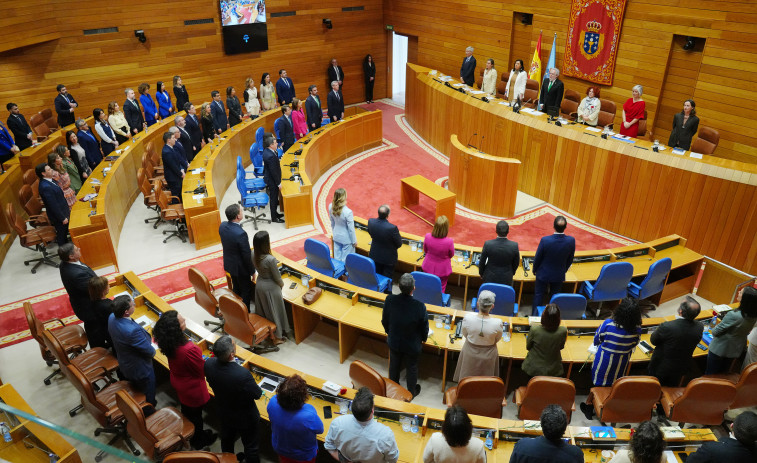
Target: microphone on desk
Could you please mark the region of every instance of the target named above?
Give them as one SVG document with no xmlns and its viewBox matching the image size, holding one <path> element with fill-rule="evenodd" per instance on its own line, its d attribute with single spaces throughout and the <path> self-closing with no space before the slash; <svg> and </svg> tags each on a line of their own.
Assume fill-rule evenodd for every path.
<svg viewBox="0 0 757 463">
<path fill-rule="evenodd" d="M 471 145 L 471 141 L 477 136 L 477 132 L 474 132 L 470 138 L 468 143 L 468 147 L 473 147 L 473 145 Z"/>
<path fill-rule="evenodd" d="M 485 135 L 482 135 L 479 145 L 482 149 L 483 148 L 483 142 L 485 138 Z M 478 148 L 479 152 L 483 153 L 483 150 L 482 152 L 480 148 L 479 150 Z"/>
<path fill-rule="evenodd" d="M 421 260 L 425 257 L 425 253 L 424 253 L 415 261 L 418 262 Z"/>
</svg>

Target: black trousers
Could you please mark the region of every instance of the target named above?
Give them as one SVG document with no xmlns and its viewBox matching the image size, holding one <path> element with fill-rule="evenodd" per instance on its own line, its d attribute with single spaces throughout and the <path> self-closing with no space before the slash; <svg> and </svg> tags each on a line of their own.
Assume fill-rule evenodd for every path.
<svg viewBox="0 0 757 463">
<path fill-rule="evenodd" d="M 373 99 L 374 86 L 375 82 L 375 77 L 374 80 L 366 79 L 365 81 L 365 85 L 366 101 L 372 101 Z"/>
<path fill-rule="evenodd" d="M 278 212 L 279 198 L 279 190 L 278 186 L 272 186 L 268 185 L 267 187 L 269 198 L 269 202 L 271 210 L 271 220 L 280 216 Z"/>
<path fill-rule="evenodd" d="M 61 224 L 59 223 L 54 225 L 56 232 L 56 240 L 58 245 L 62 245 L 68 243 L 68 237 L 69 227 L 68 223 L 66 224 Z"/>
<path fill-rule="evenodd" d="M 390 264 L 383 264 L 375 262 L 376 273 L 387 277 L 393 279 L 394 270 L 396 263 Z M 391 294 L 392 289 L 392 285 L 390 284 L 386 292 L 387 294 Z"/>
<path fill-rule="evenodd" d="M 193 437 L 189 440 L 192 447 L 198 450 L 205 446 L 205 441 L 204 424 L 202 416 L 203 406 L 195 407 L 191 407 L 187 405 L 181 404 L 181 413 L 193 424 L 195 429 Z"/>
<path fill-rule="evenodd" d="M 221 446 L 222 452 L 230 453 L 234 454 L 234 445 L 237 437 L 241 437 L 244 449 L 246 463 L 260 463 L 258 443 L 258 436 L 259 418 L 250 418 L 248 422 L 241 424 L 222 422 L 221 436 Z"/>
<path fill-rule="evenodd" d="M 557 293 L 561 292 L 563 281 L 549 282 L 541 280 L 537 277 L 535 280 L 535 291 L 533 303 L 533 310 L 532 315 L 536 315 L 536 307 L 539 306 L 548 304 L 552 297 Z M 547 297 L 546 301 L 543 300 L 546 293 L 548 297 Z"/>
<path fill-rule="evenodd" d="M 418 375 L 418 365 L 419 353 L 409 353 L 392 350 L 390 348 L 390 354 L 389 377 L 392 381 L 399 383 L 400 372 L 404 361 L 406 369 L 406 380 L 407 388 L 413 395 L 415 393 Z"/>
<path fill-rule="evenodd" d="M 231 275 L 232 283 L 232 288 L 233 292 L 239 296 L 243 301 L 249 312 L 253 288 L 250 275 Z"/>
</svg>

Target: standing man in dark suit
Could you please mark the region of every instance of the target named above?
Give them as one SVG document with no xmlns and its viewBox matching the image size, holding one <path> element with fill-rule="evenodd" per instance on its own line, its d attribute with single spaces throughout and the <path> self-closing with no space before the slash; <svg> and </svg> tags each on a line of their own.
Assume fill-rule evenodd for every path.
<svg viewBox="0 0 757 463">
<path fill-rule="evenodd" d="M 58 115 L 57 120 L 59 126 L 64 127 L 73 124 L 75 120 L 74 110 L 78 105 L 73 96 L 68 93 L 65 85 L 61 84 L 57 85 L 58 94 L 54 101 L 55 109 Z"/>
<path fill-rule="evenodd" d="M 215 90 L 210 93 L 213 100 L 211 103 L 211 114 L 214 128 L 217 134 L 220 134 L 230 128 L 225 107 L 221 99 L 221 95 L 219 91 Z"/>
<path fill-rule="evenodd" d="M 480 258 L 479 265 L 479 273 L 482 278 L 484 283 L 497 283 L 512 286 L 513 282 L 513 277 L 520 263 L 520 259 L 518 243 L 507 239 L 509 231 L 509 225 L 505 220 L 501 220 L 496 225 L 497 238 L 492 240 L 487 240 L 484 244 Z"/>
<path fill-rule="evenodd" d="M 550 110 L 559 114 L 559 109 L 563 98 L 564 86 L 562 82 L 558 79 L 559 71 L 556 67 L 549 70 L 549 78 L 544 80 L 542 84 L 541 93 L 539 99 L 539 110 L 549 113 Z"/>
<path fill-rule="evenodd" d="M 59 268 L 61 279 L 68 296 L 75 315 L 81 320 L 85 322 L 86 329 L 86 322 L 91 320 L 91 302 L 88 289 L 90 279 L 97 276 L 95 272 L 89 267 L 80 261 L 81 257 L 81 252 L 79 248 L 71 243 L 62 244 L 58 249 L 58 254 L 61 263 Z"/>
<path fill-rule="evenodd" d="M 378 218 L 371 218 L 368 222 L 368 231 L 372 241 L 369 253 L 369 257 L 374 260 L 377 273 L 392 278 L 394 270 L 398 257 L 397 250 L 402 246 L 402 242 L 398 227 L 387 220 L 390 213 L 390 209 L 388 205 L 383 205 L 378 208 Z"/>
<path fill-rule="evenodd" d="M 185 128 L 189 133 L 192 143 L 193 150 L 195 157 L 205 144 L 202 133 L 202 129 L 200 128 L 199 121 L 196 115 L 196 109 L 194 105 L 189 102 L 183 106 L 186 112 L 185 124 Z"/>
<path fill-rule="evenodd" d="M 535 292 L 533 305 L 535 314 L 536 307 L 542 305 L 544 293 L 548 294 L 547 304 L 553 295 L 560 292 L 565 278 L 565 274 L 572 264 L 575 251 L 575 238 L 564 234 L 568 221 L 562 216 L 556 216 L 553 225 L 555 231 L 553 235 L 542 237 L 538 246 L 533 263 L 533 272 L 535 276 Z"/>
<path fill-rule="evenodd" d="M 332 91 L 328 93 L 327 102 L 327 113 L 330 121 L 334 122 L 344 118 L 344 106 L 343 95 L 336 80 L 331 83 Z"/>
<path fill-rule="evenodd" d="M 679 307 L 676 319 L 661 324 L 651 335 L 651 343 L 655 346 L 649 366 L 649 373 L 657 378 L 663 387 L 678 387 L 682 376 L 690 369 L 693 353 L 697 345 L 701 340 L 704 327 L 701 322 L 695 321 L 701 310 L 700 304 L 688 295 Z"/>
<path fill-rule="evenodd" d="M 757 441 L 757 415 L 752 411 L 746 411 L 737 416 L 731 426 L 732 434 L 721 437 L 718 441 L 705 443 L 695 452 L 689 455 L 686 463 L 712 463 L 757 461 L 757 447 L 755 441 Z"/>
<path fill-rule="evenodd" d="M 417 384 L 418 370 L 418 359 L 422 348 L 422 344 L 427 340 L 429 328 L 427 311 L 424 303 L 412 297 L 415 287 L 413 275 L 406 273 L 400 277 L 399 284 L 401 294 L 397 295 L 390 294 L 386 297 L 382 317 L 382 324 L 387 335 L 387 341 L 390 351 L 389 378 L 393 381 L 399 383 L 400 371 L 404 360 L 406 364 L 406 382 L 408 391 L 415 397 L 420 393 L 421 387 Z"/>
<path fill-rule="evenodd" d="M 182 199 L 182 182 L 188 168 L 188 164 L 183 154 L 178 152 L 175 148 L 176 139 L 174 135 L 167 131 L 163 136 L 164 145 L 161 154 L 164 167 L 164 176 L 172 195 L 178 197 L 180 202 Z"/>
<path fill-rule="evenodd" d="M 123 112 L 129 126 L 131 134 L 134 135 L 141 131 L 145 128 L 145 123 L 143 114 L 138 101 L 132 88 L 125 89 L 126 99 L 123 106 Z"/>
<path fill-rule="evenodd" d="M 113 300 L 113 311 L 108 320 L 108 331 L 113 342 L 113 346 L 116 353 L 120 370 L 124 377 L 146 396 L 146 401 L 154 407 L 158 404 L 155 396 L 156 390 L 156 381 L 152 361 L 156 350 L 152 347 L 150 334 L 141 326 L 129 317 L 135 312 L 135 301 L 128 295 L 120 295 Z M 152 410 L 145 413 L 147 415 L 151 414 Z"/>
<path fill-rule="evenodd" d="M 291 115 L 292 111 L 291 107 L 284 104 L 281 108 L 282 115 L 279 119 L 279 135 L 282 141 L 282 149 L 285 153 L 295 142 L 293 124 Z"/>
<path fill-rule="evenodd" d="M 520 439 L 515 445 L 511 454 L 510 463 L 584 463 L 584 454 L 580 448 L 563 441 L 563 435 L 567 427 L 567 415 L 558 404 L 546 405 L 541 414 L 540 421 L 543 435 L 538 437 Z"/>
<path fill-rule="evenodd" d="M 234 454 L 234 447 L 237 437 L 241 437 L 244 448 L 245 463 L 259 463 L 258 432 L 260 417 L 255 401 L 261 397 L 263 392 L 248 370 L 235 362 L 236 345 L 230 336 L 225 335 L 217 339 L 213 346 L 214 357 L 209 358 L 205 363 L 204 370 L 206 378 L 214 394 L 219 413 L 223 418 L 221 422 L 221 448 L 223 452 Z"/>
<path fill-rule="evenodd" d="M 463 60 L 460 71 L 460 78 L 465 84 L 469 86 L 473 86 L 475 81 L 475 76 L 476 60 L 473 56 L 474 48 L 470 46 L 466 48 L 465 53 L 466 56 Z"/>
<path fill-rule="evenodd" d="M 186 127 L 186 121 L 184 117 L 180 116 L 175 116 L 175 127 L 179 130 L 180 136 L 179 140 L 183 146 L 187 162 L 191 163 L 200 147 L 194 143 L 189 132 Z"/>
<path fill-rule="evenodd" d="M 333 58 L 327 70 L 328 80 L 330 82 L 336 81 L 338 84 L 339 90 L 341 90 L 343 84 L 344 74 L 341 66 L 338 65 L 336 58 Z"/>
<path fill-rule="evenodd" d="M 20 148 L 16 144 L 9 130 L 0 122 L 0 162 L 4 162 L 10 160 L 16 153 L 20 152 Z"/>
<path fill-rule="evenodd" d="M 69 225 L 70 209 L 61 188 L 53 179 L 53 172 L 47 163 L 41 163 L 36 166 L 35 171 L 40 180 L 39 185 L 39 194 L 45 206 L 47 214 L 51 224 L 55 227 L 56 233 L 56 240 L 59 245 L 65 245 L 68 241 L 67 237 Z"/>
<path fill-rule="evenodd" d="M 224 270 L 231 275 L 233 292 L 241 298 L 249 310 L 253 289 L 251 280 L 256 271 L 252 258 L 251 248 L 247 234 L 240 224 L 243 218 L 243 211 L 239 204 L 235 203 L 228 206 L 225 210 L 227 221 L 220 224 L 219 231 L 223 252 L 223 260 Z"/>
<path fill-rule="evenodd" d="M 100 144 L 88 125 L 82 118 L 76 121 L 78 143 L 84 148 L 86 158 L 90 168 L 94 170 L 101 161 L 102 161 L 103 157 Z"/>
<path fill-rule="evenodd" d="M 293 82 L 291 78 L 287 77 L 287 71 L 284 69 L 280 69 L 279 73 L 280 77 L 275 86 L 276 87 L 277 99 L 280 105 L 291 104 L 292 100 L 295 96 L 295 90 Z"/>
<path fill-rule="evenodd" d="M 34 139 L 34 135 L 31 128 L 24 117 L 20 112 L 17 104 L 13 103 L 8 103 L 6 106 L 10 114 L 7 120 L 7 125 L 13 134 L 19 150 L 23 150 L 32 146 Z"/>
<path fill-rule="evenodd" d="M 181 140 L 182 134 L 179 128 L 175 126 L 171 126 L 173 127 L 169 127 L 168 132 L 174 137 L 175 141 L 173 148 L 176 153 L 178 153 L 183 160 L 189 162 L 192 154 L 191 149 L 185 148 Z M 191 146 L 191 144 L 187 146 Z"/>
<path fill-rule="evenodd" d="M 305 102 L 308 131 L 312 131 L 320 127 L 322 122 L 322 110 L 320 100 L 318 96 L 318 90 L 316 85 L 310 85 L 308 89 L 309 95 Z"/>
<path fill-rule="evenodd" d="M 271 219 L 273 223 L 284 223 L 283 216 L 278 213 L 279 194 L 282 178 L 281 168 L 277 152 L 278 144 L 275 136 L 271 133 L 264 133 L 263 142 L 264 149 L 262 155 L 264 166 L 264 178 L 267 188 L 269 197 L 271 212 Z"/>
</svg>

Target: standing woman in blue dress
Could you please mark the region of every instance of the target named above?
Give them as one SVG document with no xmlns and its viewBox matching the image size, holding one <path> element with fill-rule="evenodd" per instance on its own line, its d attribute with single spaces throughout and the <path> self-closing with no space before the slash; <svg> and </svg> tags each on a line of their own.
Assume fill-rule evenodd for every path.
<svg viewBox="0 0 757 463">
<path fill-rule="evenodd" d="M 142 106 L 145 122 L 148 127 L 156 123 L 158 118 L 158 110 L 152 97 L 148 91 L 151 86 L 147 83 L 143 83 L 138 86 L 138 91 L 140 94 L 140 102 Z"/>
<path fill-rule="evenodd" d="M 156 97 L 158 105 L 159 110 L 159 114 L 161 118 L 166 118 L 175 112 L 174 108 L 171 101 L 170 95 L 167 91 L 165 85 L 163 81 L 158 81 L 156 85 Z"/>
<path fill-rule="evenodd" d="M 641 329 L 641 313 L 637 301 L 631 298 L 624 298 L 614 312 L 612 318 L 605 320 L 596 332 L 593 343 L 598 347 L 592 366 L 592 378 L 594 386 L 611 386 L 616 379 L 624 375 L 631 355 L 640 339 Z"/>
<path fill-rule="evenodd" d="M 334 254 L 334 258 L 344 262 L 348 254 L 355 252 L 356 244 L 356 237 L 354 223 L 353 213 L 346 205 L 347 199 L 346 190 L 339 188 L 334 193 L 333 200 L 329 207 L 329 214 L 332 230 Z"/>
</svg>

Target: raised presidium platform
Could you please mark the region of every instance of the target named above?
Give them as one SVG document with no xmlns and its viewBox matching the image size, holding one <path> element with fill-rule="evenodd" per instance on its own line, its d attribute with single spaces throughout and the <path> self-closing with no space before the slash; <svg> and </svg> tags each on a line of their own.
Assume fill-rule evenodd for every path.
<svg viewBox="0 0 757 463">
<path fill-rule="evenodd" d="M 349 342 L 354 344 L 345 347 L 351 351 L 359 334 L 383 335 L 383 331 L 379 331 L 383 294 L 361 289 L 321 275 L 311 275 L 306 267 L 277 256 L 282 262 L 281 269 L 285 284 L 283 291 L 285 299 L 291 304 L 297 343 L 309 335 L 319 318 L 324 317 L 338 322 L 341 362 L 350 354 L 341 347 Z M 444 417 L 444 409 L 427 407 L 377 396 L 375 400 L 375 418 L 390 427 L 394 433 L 400 452 L 400 461 L 413 462 L 422 461 L 422 452 L 433 432 L 440 430 Z M 332 420 L 323 417 L 324 406 L 330 406 L 337 412 L 342 409 L 341 399 L 350 401 L 356 391 L 348 387 L 344 395 L 335 396 L 325 391 L 323 387 L 328 378 L 321 378 L 304 373 L 256 354 L 237 346 L 236 359 L 259 382 L 267 377 L 276 382 L 279 378 L 297 373 L 307 381 L 311 395 L 310 403 L 314 406 L 325 425 L 325 432 L 317 437 L 324 440 Z M 487 449 L 487 462 L 507 462 L 517 439 L 542 434 L 539 429 L 528 422 L 499 419 L 471 415 L 476 438 L 491 441 L 491 449 Z M 137 307 L 132 316 L 135 320 L 149 318 L 148 332 L 161 313 L 173 309 L 138 279 L 132 272 L 116 276 L 115 285 L 110 289 L 109 298 L 126 291 L 134 297 Z M 615 429 L 616 442 L 594 441 L 587 427 L 568 427 L 565 438 L 582 447 L 587 461 L 600 461 L 602 449 L 625 445 L 630 438 L 630 429 Z M 717 440 L 710 429 L 687 429 L 683 440 L 668 443 L 668 447 L 687 453 L 694 451 L 699 443 Z M 204 355 L 211 356 L 210 348 L 219 335 L 211 332 L 193 320 L 187 319 L 187 334 L 202 350 Z M 434 331 L 425 347 L 445 350 L 449 349 L 447 340 L 451 331 L 436 327 L 435 322 L 430 320 L 430 326 Z M 312 286 L 324 287 L 323 296 L 310 306 L 305 306 L 300 297 Z M 262 418 L 268 420 L 266 406 L 273 393 L 272 388 L 264 388 L 264 395 L 256 402 Z M 517 334 L 509 344 L 518 348 L 504 348 L 514 355 L 525 355 L 525 341 L 519 342 Z M 433 314 L 458 318 L 457 311 L 436 307 L 428 307 Z M 167 359 L 158 351 L 155 357 L 157 363 L 168 369 Z M 401 425 L 401 421 L 417 419 L 417 427 Z M 527 321 L 511 320 L 517 326 L 527 327 Z M 585 336 L 578 348 L 582 349 L 591 336 Z M 647 319 L 645 327 L 651 322 L 660 323 L 663 319 Z M 588 323 L 598 326 L 598 322 L 580 322 L 583 327 Z M 567 344 L 577 342 L 572 335 Z M 638 354 L 634 354 L 634 361 L 640 361 Z"/>
<path fill-rule="evenodd" d="M 59 434 L 31 420 L 12 413 L 0 410 L 0 422 L 4 422 L 10 430 L 11 441 L 0 440 L 0 461 L 32 463 L 47 463 L 54 461 L 60 463 L 81 463 L 81 459 L 76 449 Z M 33 410 L 11 384 L 0 384 L 0 400 L 3 404 L 36 417 L 38 413 Z M 58 458 L 54 460 L 50 457 L 51 453 Z"/>
<path fill-rule="evenodd" d="M 407 210 L 418 217 L 425 222 L 432 226 L 438 217 L 443 215 L 447 217 L 450 226 L 454 225 L 456 202 L 456 194 L 442 187 L 420 175 L 415 175 L 401 179 L 401 207 Z M 435 203 L 434 222 L 428 220 L 411 209 L 411 207 L 419 204 L 420 193 L 429 198 Z"/>
<path fill-rule="evenodd" d="M 454 187 L 452 166 L 458 149 L 449 136 L 454 133 L 462 140 L 476 139 L 477 148 L 494 157 L 515 159 L 521 162 L 516 184 L 518 190 L 543 200 L 591 224 L 640 241 L 675 234 L 687 237 L 691 249 L 751 274 L 757 274 L 757 247 L 753 243 L 757 231 L 757 202 L 751 200 L 757 196 L 757 165 L 706 156 L 702 159 L 691 158 L 690 153 L 672 154 L 670 148 L 655 153 L 649 140 L 636 140 L 632 143 L 611 138 L 602 139 L 600 133 L 579 124 L 557 126 L 547 121 L 547 115 L 517 114 L 501 100 L 495 99 L 487 102 L 446 85 L 440 74 L 432 75 L 431 69 L 408 63 L 406 70 L 406 119 L 417 134 L 439 151 L 450 157 L 450 189 L 462 196 Z"/>
</svg>

